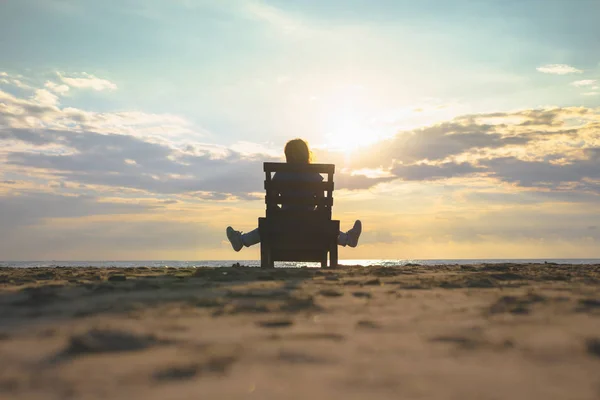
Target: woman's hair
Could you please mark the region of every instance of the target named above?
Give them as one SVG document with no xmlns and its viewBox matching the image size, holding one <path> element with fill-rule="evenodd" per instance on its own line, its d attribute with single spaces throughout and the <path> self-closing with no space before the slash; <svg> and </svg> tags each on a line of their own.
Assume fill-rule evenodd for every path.
<svg viewBox="0 0 600 400">
<path fill-rule="evenodd" d="M 285 146 L 284 152 L 288 163 L 302 163 L 307 164 L 312 161 L 312 154 L 308 146 L 307 142 L 299 138 L 288 141 Z"/>
</svg>

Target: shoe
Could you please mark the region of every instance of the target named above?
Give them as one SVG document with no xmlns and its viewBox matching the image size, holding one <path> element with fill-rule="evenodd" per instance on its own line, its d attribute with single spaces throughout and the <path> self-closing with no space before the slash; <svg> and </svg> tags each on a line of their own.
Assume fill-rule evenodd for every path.
<svg viewBox="0 0 600 400">
<path fill-rule="evenodd" d="M 242 249 L 243 245 L 242 236 L 240 231 L 238 231 L 234 230 L 230 225 L 226 230 L 227 237 L 231 244 L 233 249 L 237 252 L 238 252 Z"/>
<path fill-rule="evenodd" d="M 347 245 L 350 247 L 356 247 L 358 243 L 358 241 L 362 231 L 362 224 L 360 220 L 356 220 L 352 229 L 351 229 L 346 233 L 347 237 Z"/>
</svg>

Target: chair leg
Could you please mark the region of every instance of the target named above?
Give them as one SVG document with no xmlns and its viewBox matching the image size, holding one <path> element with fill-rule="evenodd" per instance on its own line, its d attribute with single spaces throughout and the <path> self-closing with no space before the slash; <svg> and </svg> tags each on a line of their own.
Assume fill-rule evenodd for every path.
<svg viewBox="0 0 600 400">
<path fill-rule="evenodd" d="M 332 241 L 330 247 L 330 268 L 338 268 L 338 246 L 337 241 L 340 230 L 340 222 L 336 220 L 337 221 L 332 221 Z"/>
<path fill-rule="evenodd" d="M 274 265 L 274 261 L 272 257 L 270 255 L 269 260 L 269 267 L 270 269 L 274 269 L 275 268 Z"/>
<path fill-rule="evenodd" d="M 268 254 L 265 256 L 261 256 L 261 268 L 265 268 L 270 269 L 274 268 L 274 261 L 269 251 Z"/>
<path fill-rule="evenodd" d="M 274 262 L 272 257 L 270 244 L 269 241 L 269 237 L 267 234 L 267 220 L 264 218 L 259 218 L 258 224 L 261 240 L 260 244 L 261 258 L 261 268 L 274 268 Z"/>
<path fill-rule="evenodd" d="M 336 242 L 334 242 L 330 250 L 330 267 L 332 268 L 336 268 L 338 265 L 338 247 Z"/>
<path fill-rule="evenodd" d="M 260 245 L 261 247 L 261 268 L 269 268 L 271 267 L 271 263 L 270 250 L 267 244 L 263 242 L 262 241 Z"/>
</svg>

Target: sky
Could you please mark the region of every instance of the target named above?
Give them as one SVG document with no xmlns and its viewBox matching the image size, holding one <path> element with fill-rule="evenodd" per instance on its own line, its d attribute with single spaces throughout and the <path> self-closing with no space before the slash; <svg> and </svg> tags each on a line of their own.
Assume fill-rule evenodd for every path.
<svg viewBox="0 0 600 400">
<path fill-rule="evenodd" d="M 281 161 L 285 141 L 298 137 L 307 139 L 318 162 L 336 163 L 334 216 L 345 230 L 361 218 L 364 232 L 356 249 L 341 248 L 341 259 L 566 258 L 600 258 L 600 40 L 600 2 L 593 0 L 431 0 L 413 1 L 391 0 L 105 0 L 5 0 L 0 3 L 0 260 L 178 260 L 259 259 L 259 246 L 234 253 L 224 235 L 227 225 L 246 232 L 256 227 L 257 218 L 264 215 L 262 161 Z"/>
</svg>

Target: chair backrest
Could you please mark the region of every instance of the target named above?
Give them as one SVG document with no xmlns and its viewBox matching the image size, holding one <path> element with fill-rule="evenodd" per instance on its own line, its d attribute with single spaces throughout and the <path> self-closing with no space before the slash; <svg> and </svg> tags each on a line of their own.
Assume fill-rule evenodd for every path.
<svg viewBox="0 0 600 400">
<path fill-rule="evenodd" d="M 264 185 L 266 192 L 265 202 L 267 218 L 290 216 L 296 215 L 300 217 L 309 214 L 315 217 L 326 219 L 331 219 L 331 211 L 333 204 L 333 192 L 334 188 L 333 177 L 335 170 L 335 164 L 307 164 L 273 163 L 268 162 L 264 164 L 265 180 Z M 326 180 L 320 181 L 273 180 L 274 173 L 313 174 L 326 175 Z M 324 195 L 315 195 L 321 193 Z"/>
</svg>

